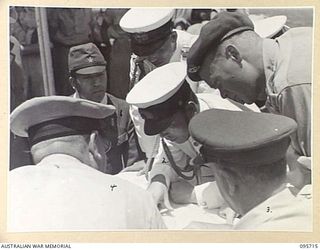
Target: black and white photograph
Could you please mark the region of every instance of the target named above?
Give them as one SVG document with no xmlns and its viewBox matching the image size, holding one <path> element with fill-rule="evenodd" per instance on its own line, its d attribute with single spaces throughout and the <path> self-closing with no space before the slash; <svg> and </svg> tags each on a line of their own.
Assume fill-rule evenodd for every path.
<svg viewBox="0 0 320 250">
<path fill-rule="evenodd" d="M 314 7 L 242 7 L 226 8 L 211 6 L 207 8 L 131 7 L 108 7 L 107 1 L 104 7 L 66 7 L 10 5 L 8 11 L 8 18 L 10 67 L 8 87 L 10 102 L 9 126 L 10 130 L 9 164 L 7 174 L 7 231 L 24 233 L 41 232 L 175 231 L 242 232 L 292 232 L 311 233 L 314 229 L 312 178 L 312 97 L 314 38 Z"/>
</svg>

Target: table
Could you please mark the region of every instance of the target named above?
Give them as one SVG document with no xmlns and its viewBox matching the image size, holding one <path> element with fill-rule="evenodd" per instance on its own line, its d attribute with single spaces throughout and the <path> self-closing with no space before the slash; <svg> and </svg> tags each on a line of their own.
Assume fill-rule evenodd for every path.
<svg viewBox="0 0 320 250">
<path fill-rule="evenodd" d="M 171 202 L 172 207 L 174 208 L 173 211 L 167 212 L 169 211 L 163 212 L 161 210 L 162 217 L 168 229 L 175 230 L 180 229 L 184 229 L 188 225 L 193 222 L 198 222 L 209 223 L 213 225 L 209 228 L 211 229 L 215 227 L 219 230 L 226 225 L 226 220 L 218 215 L 218 209 L 205 209 L 195 204 L 176 204 Z M 146 190 L 148 183 L 144 176 L 138 176 L 136 172 L 124 172 L 116 175 L 120 178 L 128 181 Z"/>
</svg>

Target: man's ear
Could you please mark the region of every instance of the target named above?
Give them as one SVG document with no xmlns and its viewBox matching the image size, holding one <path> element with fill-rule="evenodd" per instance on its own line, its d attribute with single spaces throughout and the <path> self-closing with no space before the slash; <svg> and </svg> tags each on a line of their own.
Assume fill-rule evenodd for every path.
<svg viewBox="0 0 320 250">
<path fill-rule="evenodd" d="M 76 90 L 77 88 L 77 79 L 74 77 L 70 76 L 69 78 L 69 82 L 70 82 L 72 88 Z"/>
<path fill-rule="evenodd" d="M 240 53 L 238 49 L 233 45 L 228 45 L 225 49 L 225 54 L 227 59 L 231 59 L 230 58 L 234 61 L 241 67 L 242 67 L 242 63 L 241 65 L 242 58 Z"/>
<path fill-rule="evenodd" d="M 199 105 L 197 105 L 194 101 L 190 101 L 186 104 L 185 109 L 185 113 L 188 119 L 191 120 L 191 119 L 195 114 L 199 112 Z"/>
<path fill-rule="evenodd" d="M 98 131 L 95 130 L 91 132 L 89 140 L 89 152 L 93 155 L 94 159 L 99 160 L 103 159 L 98 149 Z"/>
</svg>

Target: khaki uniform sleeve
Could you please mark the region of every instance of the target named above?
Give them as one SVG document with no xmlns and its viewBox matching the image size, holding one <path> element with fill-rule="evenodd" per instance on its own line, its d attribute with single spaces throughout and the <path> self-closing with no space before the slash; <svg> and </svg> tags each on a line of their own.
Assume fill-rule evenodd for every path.
<svg viewBox="0 0 320 250">
<path fill-rule="evenodd" d="M 293 134 L 291 138 L 292 142 L 291 143 L 294 150 L 301 156 L 311 156 L 311 84 L 300 84 L 291 86 L 284 89 L 278 96 L 279 110 L 281 114 L 291 118 L 297 122 L 298 126 L 297 132 Z"/>
</svg>

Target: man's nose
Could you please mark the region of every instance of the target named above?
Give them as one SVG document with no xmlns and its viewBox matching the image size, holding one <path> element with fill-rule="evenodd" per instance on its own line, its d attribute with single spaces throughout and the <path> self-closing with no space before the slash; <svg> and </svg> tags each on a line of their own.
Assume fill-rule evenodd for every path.
<svg viewBox="0 0 320 250">
<path fill-rule="evenodd" d="M 100 85 L 100 81 L 97 79 L 93 79 L 93 85 L 96 87 Z"/>
</svg>

